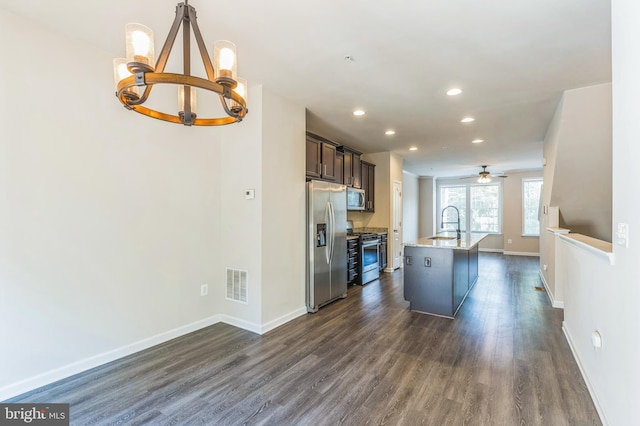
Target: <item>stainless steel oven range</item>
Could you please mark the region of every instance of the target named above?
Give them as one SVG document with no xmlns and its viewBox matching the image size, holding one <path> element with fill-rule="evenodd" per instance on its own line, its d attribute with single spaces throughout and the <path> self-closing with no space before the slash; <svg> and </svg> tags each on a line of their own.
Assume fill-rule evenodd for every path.
<svg viewBox="0 0 640 426">
<path fill-rule="evenodd" d="M 357 282 L 362 285 L 379 278 L 380 269 L 379 264 L 379 253 L 381 241 L 379 234 L 367 233 L 359 234 L 359 255 L 360 273 Z"/>
</svg>

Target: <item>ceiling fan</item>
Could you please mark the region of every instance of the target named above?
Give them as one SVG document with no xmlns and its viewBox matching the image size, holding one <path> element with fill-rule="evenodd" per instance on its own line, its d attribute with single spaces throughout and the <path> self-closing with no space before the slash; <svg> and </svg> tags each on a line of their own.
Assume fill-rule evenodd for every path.
<svg viewBox="0 0 640 426">
<path fill-rule="evenodd" d="M 488 171 L 485 169 L 489 166 L 485 165 L 480 166 L 483 170 L 479 173 L 479 177 L 477 181 L 479 183 L 487 183 L 491 182 L 490 176 L 491 177 L 495 177 L 504 178 L 509 177 L 503 173 L 497 175 L 493 175 Z"/>
</svg>

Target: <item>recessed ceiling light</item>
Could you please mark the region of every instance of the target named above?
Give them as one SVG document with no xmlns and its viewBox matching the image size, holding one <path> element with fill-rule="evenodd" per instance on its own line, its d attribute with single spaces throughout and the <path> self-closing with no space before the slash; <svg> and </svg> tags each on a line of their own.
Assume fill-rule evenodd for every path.
<svg viewBox="0 0 640 426">
<path fill-rule="evenodd" d="M 357 116 L 361 116 L 365 114 L 365 111 L 363 110 L 355 110 L 354 112 L 353 110 L 353 115 Z"/>
<path fill-rule="evenodd" d="M 411 151 L 415 151 L 419 149 L 416 147 L 410 147 L 409 150 Z"/>
<path fill-rule="evenodd" d="M 476 139 L 472 141 L 472 143 L 477 144 L 484 142 L 484 140 L 482 139 Z"/>
<path fill-rule="evenodd" d="M 472 117 L 466 117 L 461 120 L 462 123 L 467 123 L 475 121 L 476 120 Z"/>
<path fill-rule="evenodd" d="M 396 132 L 393 130 L 387 130 L 386 132 L 385 130 L 385 135 L 394 135 Z"/>
<path fill-rule="evenodd" d="M 452 88 L 445 93 L 450 96 L 454 96 L 458 95 L 462 93 L 462 90 L 458 88 Z"/>
</svg>

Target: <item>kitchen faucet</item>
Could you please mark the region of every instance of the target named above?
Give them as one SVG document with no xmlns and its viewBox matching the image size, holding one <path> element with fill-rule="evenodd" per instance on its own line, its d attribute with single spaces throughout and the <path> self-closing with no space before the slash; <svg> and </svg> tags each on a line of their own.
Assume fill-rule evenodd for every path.
<svg viewBox="0 0 640 426">
<path fill-rule="evenodd" d="M 452 205 L 451 205 L 444 207 L 441 213 L 441 229 L 444 230 L 444 225 L 447 224 L 457 224 L 456 231 L 456 239 L 459 240 L 461 239 L 460 224 L 460 214 L 458 208 Z M 445 211 L 450 208 L 456 209 L 455 210 L 457 214 L 457 221 L 449 222 L 444 222 L 444 215 Z"/>
</svg>

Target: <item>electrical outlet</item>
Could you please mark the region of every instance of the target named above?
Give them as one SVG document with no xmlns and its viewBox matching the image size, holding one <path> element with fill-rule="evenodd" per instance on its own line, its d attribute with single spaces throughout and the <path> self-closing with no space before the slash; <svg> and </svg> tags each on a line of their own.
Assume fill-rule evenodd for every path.
<svg viewBox="0 0 640 426">
<path fill-rule="evenodd" d="M 508 244 L 512 244 L 512 239 L 508 239 L 507 242 Z"/>
<path fill-rule="evenodd" d="M 202 296 L 206 296 L 208 293 L 208 284 L 202 284 L 201 286 L 201 290 L 200 295 Z"/>
<path fill-rule="evenodd" d="M 424 264 L 425 267 L 431 267 L 431 258 L 429 257 L 425 257 Z"/>
<path fill-rule="evenodd" d="M 543 270 L 546 271 L 547 271 L 548 267 L 548 265 L 544 264 L 543 266 Z"/>
</svg>

